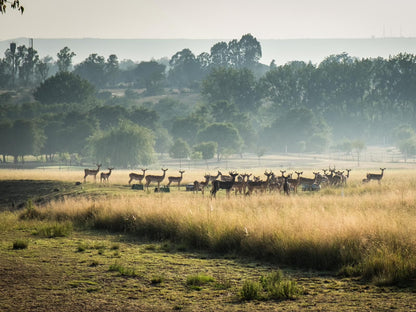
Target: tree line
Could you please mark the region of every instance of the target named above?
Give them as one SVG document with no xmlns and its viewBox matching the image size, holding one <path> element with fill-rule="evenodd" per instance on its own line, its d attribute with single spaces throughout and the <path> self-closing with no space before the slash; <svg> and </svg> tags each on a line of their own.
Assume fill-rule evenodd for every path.
<svg viewBox="0 0 416 312">
<path fill-rule="evenodd" d="M 72 59 L 75 55 L 67 46 L 60 50 L 54 63 L 49 59 L 39 60 L 36 50 L 10 46 L 0 64 L 0 104 L 0 155 L 13 155 L 16 162 L 26 155 L 44 155 L 45 160 L 52 161 L 58 157 L 73 160 L 86 159 L 127 167 L 149 164 L 154 161 L 155 153 L 168 153 L 173 158 L 218 159 L 236 153 L 251 152 L 261 156 L 266 152 L 323 152 L 334 149 L 350 152 L 364 142 L 368 144 L 388 143 L 397 145 L 406 157 L 416 154 L 415 114 L 416 56 L 404 53 L 387 58 L 355 58 L 345 53 L 327 56 L 320 64 L 293 61 L 277 67 L 274 61 L 268 66 L 259 63 L 262 53 L 260 44 L 250 33 L 240 39 L 216 43 L 209 51 L 196 56 L 188 49 L 177 52 L 169 59 L 136 63 L 129 61 L 119 62 L 115 54 L 106 58 L 93 53 L 82 62 L 73 66 Z M 122 95 L 114 96 L 109 90 L 121 90 Z"/>
</svg>

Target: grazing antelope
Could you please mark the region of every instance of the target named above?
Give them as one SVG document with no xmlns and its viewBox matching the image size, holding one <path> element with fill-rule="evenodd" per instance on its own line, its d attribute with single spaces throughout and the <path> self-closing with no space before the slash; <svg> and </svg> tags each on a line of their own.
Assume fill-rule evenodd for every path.
<svg viewBox="0 0 416 312">
<path fill-rule="evenodd" d="M 171 186 L 169 185 L 173 182 L 178 183 L 178 189 L 180 189 L 180 184 L 183 178 L 183 174 L 185 171 L 183 170 L 179 170 L 179 172 L 181 175 L 179 177 L 175 176 L 169 176 L 168 179 L 169 182 L 168 182 L 167 186 Z"/>
<path fill-rule="evenodd" d="M 141 169 L 143 173 L 144 174 L 130 173 L 129 175 L 130 179 L 128 183 L 130 185 L 132 180 L 138 180 L 141 185 L 143 178 L 144 180 L 145 174 L 145 172 L 149 169 L 142 169 L 141 167 Z"/>
<path fill-rule="evenodd" d="M 377 180 L 380 185 L 381 183 L 381 179 L 383 178 L 384 170 L 387 168 L 380 168 L 381 172 L 381 174 L 379 174 L 367 173 L 367 178 L 368 182 L 372 180 Z"/>
<path fill-rule="evenodd" d="M 146 188 L 148 189 L 151 182 L 156 182 L 157 184 L 157 188 L 159 191 L 160 187 L 160 183 L 164 180 L 166 172 L 169 169 L 165 169 L 161 168 L 162 172 L 163 170 L 163 175 L 159 176 L 155 175 L 148 175 L 145 177 L 146 181 Z"/>
<path fill-rule="evenodd" d="M 86 181 L 86 177 L 90 175 L 94 176 L 94 180 L 96 183 L 96 176 L 98 173 L 100 169 L 101 165 L 102 164 L 95 164 L 97 165 L 97 169 L 84 169 L 84 184 Z"/>
<path fill-rule="evenodd" d="M 224 181 L 216 180 L 212 182 L 211 196 L 217 197 L 216 196 L 216 192 L 221 189 L 225 189 L 228 197 L 230 192 L 230 191 L 235 181 L 235 179 L 238 174 L 238 173 L 233 172 L 229 172 L 229 173 L 232 178 L 232 180 L 230 181 Z"/>
<path fill-rule="evenodd" d="M 108 173 L 102 172 L 101 171 L 100 179 L 101 184 L 104 180 L 104 182 L 108 182 L 109 177 L 114 169 L 115 168 L 108 168 L 109 172 Z"/>
</svg>

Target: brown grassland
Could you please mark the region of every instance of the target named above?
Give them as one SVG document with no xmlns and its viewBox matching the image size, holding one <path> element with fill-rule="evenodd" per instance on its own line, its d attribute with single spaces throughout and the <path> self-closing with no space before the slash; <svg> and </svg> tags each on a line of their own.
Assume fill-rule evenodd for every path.
<svg viewBox="0 0 416 312">
<path fill-rule="evenodd" d="M 227 196 L 221 190 L 216 199 L 211 199 L 208 191 L 203 195 L 185 191 L 184 185 L 202 177 L 206 170 L 186 170 L 181 189 L 172 184 L 169 193 L 154 193 L 153 188 L 148 191 L 134 190 L 127 184 L 129 171 L 115 170 L 106 184 L 94 183 L 92 177 L 87 177 L 87 183 L 74 184 L 82 180 L 83 172 L 79 170 L 38 169 L 34 170 L 0 170 L 0 311 L 306 311 L 385 311 L 389 310 L 416 311 L 415 293 L 416 289 L 416 170 L 409 168 L 394 168 L 387 166 L 381 185 L 376 182 L 361 184 L 366 172 L 378 170 L 354 169 L 345 187 L 327 187 L 318 192 L 301 192 L 288 196 L 278 193 Z M 256 287 L 272 272 L 281 272 L 287 285 L 282 296 L 266 294 L 266 288 L 260 289 L 258 296 L 250 297 L 245 291 L 247 285 Z M 313 169 L 304 169 L 304 176 L 311 177 Z M 166 175 L 178 175 L 177 170 L 170 169 Z M 161 170 L 149 170 L 147 174 L 160 174 Z M 263 176 L 264 168 L 251 173 Z"/>
</svg>

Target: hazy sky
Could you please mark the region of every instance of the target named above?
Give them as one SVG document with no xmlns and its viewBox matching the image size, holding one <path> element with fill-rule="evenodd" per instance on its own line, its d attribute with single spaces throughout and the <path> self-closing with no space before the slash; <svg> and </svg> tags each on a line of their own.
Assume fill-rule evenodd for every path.
<svg viewBox="0 0 416 312">
<path fill-rule="evenodd" d="M 19 0 L 25 8 L 24 15 L 10 9 L 5 15 L 0 15 L 0 41 L 19 37 L 48 38 L 165 38 L 239 39 L 243 34 L 249 33 L 260 39 L 323 38 L 360 38 L 381 37 L 416 37 L 416 0 L 256 0 L 252 1 L 240 0 L 212 0 L 206 1 L 188 0 Z"/>
</svg>

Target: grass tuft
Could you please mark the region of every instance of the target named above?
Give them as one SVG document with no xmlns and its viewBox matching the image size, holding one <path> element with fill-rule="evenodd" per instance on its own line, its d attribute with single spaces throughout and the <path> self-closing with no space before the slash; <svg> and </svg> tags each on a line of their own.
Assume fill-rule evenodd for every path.
<svg viewBox="0 0 416 312">
<path fill-rule="evenodd" d="M 137 273 L 135 269 L 133 268 L 127 268 L 117 263 L 113 263 L 115 264 L 110 265 L 109 270 L 111 272 L 117 272 L 122 276 L 133 277 L 137 276 Z"/>
<path fill-rule="evenodd" d="M 197 275 L 192 275 L 188 276 L 186 281 L 186 285 L 192 289 L 196 290 L 200 290 L 203 288 L 200 286 L 203 286 L 211 283 L 215 281 L 216 280 L 212 277 L 204 274 L 195 274 Z"/>
<path fill-rule="evenodd" d="M 39 236 L 48 238 L 65 237 L 69 236 L 72 232 L 73 230 L 73 226 L 72 222 L 66 222 L 62 223 L 44 224 L 43 224 L 37 227 L 36 232 L 35 230 L 34 234 Z"/>
<path fill-rule="evenodd" d="M 29 244 L 29 242 L 27 240 L 19 239 L 13 242 L 13 249 L 16 250 L 27 249 Z"/>
<path fill-rule="evenodd" d="M 259 282 L 249 281 L 245 281 L 240 292 L 240 299 L 248 301 L 249 300 L 283 300 L 294 299 L 300 296 L 303 292 L 302 288 L 298 286 L 296 282 L 291 280 L 285 279 L 281 270 L 278 270 L 261 277 Z"/>
</svg>

